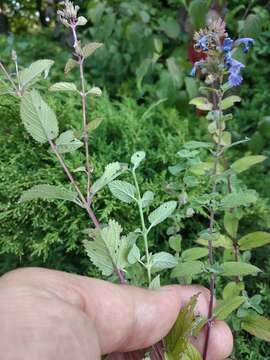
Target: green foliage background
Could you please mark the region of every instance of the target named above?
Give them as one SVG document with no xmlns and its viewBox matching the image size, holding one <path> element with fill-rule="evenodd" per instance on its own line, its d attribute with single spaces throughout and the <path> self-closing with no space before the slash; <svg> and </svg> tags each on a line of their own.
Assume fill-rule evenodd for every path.
<svg viewBox="0 0 270 360">
<path fill-rule="evenodd" d="M 128 161 L 133 151 L 146 150 L 146 158 L 141 175 L 142 190 L 151 188 L 157 195 L 156 202 L 167 199 L 166 184 L 172 180 L 167 167 L 175 163 L 175 154 L 185 141 L 206 139 L 206 121 L 192 111 L 188 104 L 189 98 L 197 93 L 197 82 L 187 77 L 191 67 L 188 58 L 188 49 L 191 43 L 191 24 L 185 20 L 184 1 L 131 1 L 110 0 L 102 1 L 83 1 L 83 11 L 90 21 L 82 36 L 87 40 L 103 41 L 105 45 L 89 63 L 86 69 L 88 81 L 103 88 L 106 93 L 101 99 L 91 103 L 90 118 L 101 117 L 104 121 L 89 141 L 96 175 L 100 175 L 105 165 L 113 161 Z M 62 171 L 45 148 L 33 142 L 24 130 L 20 120 L 19 107 L 14 99 L 2 96 L 0 105 L 0 273 L 22 266 L 41 266 L 95 276 L 100 276 L 86 257 L 82 244 L 84 237 L 81 231 L 88 227 L 89 220 L 71 204 L 62 202 L 54 203 L 40 202 L 17 204 L 22 191 L 35 184 L 44 183 L 57 184 L 66 181 Z M 270 113 L 269 109 L 270 77 L 269 57 L 270 53 L 270 26 L 269 3 L 255 0 L 250 7 L 250 1 L 230 1 L 227 7 L 227 20 L 229 29 L 235 37 L 248 31 L 255 33 L 256 41 L 244 73 L 245 80 L 240 90 L 243 101 L 236 109 L 234 122 L 230 124 L 235 140 L 248 136 L 251 140 L 248 144 L 240 146 L 231 152 L 232 161 L 245 154 L 259 154 L 270 155 Z M 1 61 L 7 64 L 12 47 L 18 52 L 20 62 L 25 65 L 37 59 L 48 58 L 55 60 L 55 65 L 48 79 L 40 85 L 41 90 L 63 78 L 63 66 L 69 53 L 69 35 L 63 32 L 56 33 L 54 16 L 47 28 L 40 29 L 38 19 L 33 15 L 32 24 L 24 20 L 36 9 L 24 7 L 20 17 L 14 18 L 14 8 L 6 1 L 11 33 L 0 37 Z M 269 175 L 270 159 L 244 174 L 245 182 L 260 193 L 260 199 L 254 206 L 247 209 L 247 215 L 241 225 L 243 234 L 249 231 L 262 230 L 269 231 L 270 223 Z M 106 190 L 95 205 L 98 218 L 104 222 L 113 216 L 128 230 L 138 222 L 137 213 L 122 205 Z M 81 119 L 79 100 L 61 95 L 46 98 L 57 114 L 62 128 L 79 128 Z M 257 279 L 250 278 L 248 291 L 264 295 L 264 309 L 270 309 L 270 250 L 269 246 L 254 252 L 255 264 L 266 271 Z M 236 339 L 236 358 L 246 360 L 260 360 L 270 357 L 269 345 L 244 334 Z M 204 225 L 206 220 L 197 216 L 195 222 L 192 218 L 183 225 L 184 248 L 188 248 Z M 161 226 L 151 239 L 151 245 L 160 251 L 168 248 L 166 241 L 166 226 Z M 254 20 L 253 26 L 245 30 L 243 20 L 252 15 L 259 16 L 260 22 Z M 67 157 L 70 168 L 75 168 L 80 162 L 80 154 Z M 224 8 L 222 1 L 215 1 L 214 8 L 222 12 Z M 77 76 L 76 72 L 68 77 L 73 81 Z M 205 1 L 203 7 L 211 2 Z"/>
</svg>

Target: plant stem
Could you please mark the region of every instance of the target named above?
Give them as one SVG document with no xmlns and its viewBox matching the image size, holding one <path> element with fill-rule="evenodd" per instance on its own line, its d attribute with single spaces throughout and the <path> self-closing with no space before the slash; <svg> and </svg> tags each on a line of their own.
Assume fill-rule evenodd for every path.
<svg viewBox="0 0 270 360">
<path fill-rule="evenodd" d="M 16 85 L 9 74 L 8 73 L 2 63 L 1 61 L 0 63 L 0 67 L 2 70 L 4 74 L 7 79 L 11 84 L 16 92 L 17 92 L 17 88 Z"/>
<path fill-rule="evenodd" d="M 148 280 L 149 285 L 151 282 L 151 276 L 150 259 L 148 243 L 148 233 L 145 224 L 144 216 L 142 208 L 142 204 L 140 191 L 136 175 L 135 170 L 133 170 L 132 173 L 134 181 L 138 196 L 138 200 L 137 202 L 140 216 L 143 234 L 144 243 L 146 258 L 146 265 Z"/>
</svg>

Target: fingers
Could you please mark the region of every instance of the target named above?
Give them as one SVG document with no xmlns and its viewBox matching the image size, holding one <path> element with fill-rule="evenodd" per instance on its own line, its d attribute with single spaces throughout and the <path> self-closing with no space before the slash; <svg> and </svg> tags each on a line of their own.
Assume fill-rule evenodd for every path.
<svg viewBox="0 0 270 360">
<path fill-rule="evenodd" d="M 125 352 L 145 348 L 155 343 L 167 334 L 177 318 L 180 309 L 189 301 L 191 296 L 200 293 L 195 311 L 207 317 L 209 300 L 209 291 L 202 287 L 196 286 L 167 286 L 158 291 L 153 291 L 127 286 L 121 286 L 102 281 L 66 273 L 42 269 L 25 269 L 6 274 L 0 282 L 14 283 L 18 282 L 48 289 L 57 296 L 63 300 L 78 307 L 85 312 L 94 324 L 98 335 L 100 347 L 103 354 L 119 351 Z M 228 355 L 232 346 L 232 338 L 229 330 L 223 322 L 217 322 L 214 326 L 216 330 L 211 332 L 209 355 L 208 360 L 219 360 Z M 203 332 L 194 343 L 201 351 L 203 345 L 205 334 Z M 228 344 L 223 345 L 221 340 L 225 337 Z M 219 341 L 220 349 L 214 341 Z"/>
</svg>

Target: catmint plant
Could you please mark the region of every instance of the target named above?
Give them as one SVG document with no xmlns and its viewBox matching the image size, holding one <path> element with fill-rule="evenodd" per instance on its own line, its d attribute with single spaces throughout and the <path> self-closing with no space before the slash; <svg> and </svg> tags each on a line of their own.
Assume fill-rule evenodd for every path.
<svg viewBox="0 0 270 360">
<path fill-rule="evenodd" d="M 182 174 L 181 186 L 168 188 L 171 192 L 166 202 L 157 205 L 153 191 L 141 192 L 140 171 L 147 163 L 146 153 L 141 150 L 131 155 L 129 164 L 116 161 L 107 165 L 98 179 L 92 159 L 89 137 L 101 123 L 101 119 L 92 119 L 89 99 L 101 97 L 101 88 L 87 84 L 84 72 L 84 64 L 103 44 L 95 42 L 82 45 L 78 35 L 78 29 L 87 23 L 87 19 L 78 15 L 79 7 L 66 0 L 62 9 L 58 11 L 59 20 L 72 34 L 72 55 L 65 65 L 65 75 L 77 68 L 80 74 L 78 83 L 65 81 L 52 84 L 48 93 L 61 92 L 77 97 L 81 104 L 81 129 L 60 129 L 56 114 L 34 86 L 41 76 L 47 77 L 53 64 L 52 60 L 38 60 L 25 69 L 20 66 L 15 50 L 11 54 L 14 70 L 10 74 L 1 62 L 1 94 L 8 94 L 19 99 L 21 119 L 26 131 L 36 142 L 48 147 L 50 155 L 55 157 L 67 177 L 67 184 L 58 185 L 48 184 L 36 185 L 22 193 L 20 202 L 41 199 L 51 201 L 59 200 L 68 201 L 81 208 L 89 218 L 89 227 L 77 236 L 83 239 L 83 245 L 91 262 L 100 272 L 102 276 L 110 281 L 143 286 L 153 289 L 159 289 L 163 273 L 181 283 L 191 283 L 194 276 L 202 275 L 210 277 L 211 298 L 207 320 L 194 312 L 198 295 L 194 296 L 180 312 L 177 321 L 167 336 L 149 350 L 127 355 L 129 359 L 176 359 L 199 360 L 203 358 L 189 340 L 191 336 L 197 336 L 203 327 L 207 326 L 207 335 L 203 357 L 206 360 L 212 322 L 215 318 L 224 320 L 229 316 L 235 330 L 243 329 L 260 338 L 270 341 L 269 320 L 261 316 L 260 295 L 248 297 L 242 277 L 262 271 L 250 263 L 252 249 L 270 243 L 270 234 L 261 231 L 238 236 L 238 223 L 244 215 L 244 208 L 257 200 L 256 192 L 245 187 L 238 175 L 252 166 L 263 161 L 266 157 L 249 155 L 230 164 L 227 155 L 229 149 L 248 140 L 232 142 L 232 137 L 226 126 L 232 115 L 226 111 L 241 99 L 237 96 L 226 94 L 242 82 L 241 70 L 245 66 L 234 58 L 235 50 L 241 46 L 246 54 L 253 43 L 252 39 L 231 40 L 226 33 L 224 21 L 218 20 L 194 35 L 195 48 L 204 55 L 204 59 L 194 64 L 192 75 L 204 77 L 205 86 L 201 88 L 202 96 L 191 101 L 199 110 L 206 111 L 210 141 L 188 141 L 179 152 L 180 162 L 168 170 L 174 175 Z M 130 205 L 136 208 L 138 216 L 131 232 L 126 232 L 115 219 L 108 219 L 108 223 L 100 223 L 95 212 L 96 195 L 101 193 L 106 187 L 127 209 Z M 194 217 L 198 212 L 209 220 L 208 227 L 200 233 L 197 242 L 200 246 L 182 250 L 181 224 L 185 219 Z M 158 228 L 166 219 L 172 223 L 167 232 L 169 252 L 163 251 L 153 252 L 149 240 L 153 235 L 153 228 Z M 225 286 L 219 306 L 214 309 L 213 304 L 217 276 L 228 277 L 231 281 Z M 83 163 L 74 171 L 68 167 L 65 156 L 79 151 L 83 153 Z M 223 248 L 224 252 L 216 256 L 214 249 Z M 216 220 L 224 216 L 224 227 Z M 79 171 L 83 175 L 76 178 Z M 207 156 L 207 161 L 201 160 Z"/>
</svg>

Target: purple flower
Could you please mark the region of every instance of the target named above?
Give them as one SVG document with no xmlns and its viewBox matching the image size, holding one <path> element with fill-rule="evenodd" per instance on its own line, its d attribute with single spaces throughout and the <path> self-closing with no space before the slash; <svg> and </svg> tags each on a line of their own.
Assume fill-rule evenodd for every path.
<svg viewBox="0 0 270 360">
<path fill-rule="evenodd" d="M 254 44 L 254 39 L 250 38 L 241 38 L 235 41 L 235 45 L 237 46 L 241 44 L 244 44 L 244 53 L 248 53 L 248 52 L 253 44 Z"/>
<path fill-rule="evenodd" d="M 232 86 L 236 86 L 240 85 L 243 79 L 240 72 L 241 72 L 241 69 L 245 67 L 242 63 L 230 57 L 229 64 L 228 62 L 229 68 L 229 78 L 228 80 L 230 85 Z"/>
<path fill-rule="evenodd" d="M 224 39 L 223 44 L 223 50 L 225 53 L 229 53 L 232 50 L 233 44 L 234 43 L 232 39 L 228 37 Z"/>
<path fill-rule="evenodd" d="M 192 69 L 190 73 L 190 76 L 194 77 L 196 74 L 197 68 L 204 64 L 205 61 L 203 60 L 199 60 L 201 61 L 196 61 L 194 64 Z"/>
<path fill-rule="evenodd" d="M 209 50 L 208 47 L 208 39 L 209 35 L 206 35 L 202 37 L 198 40 L 197 47 L 203 51 L 207 52 Z"/>
</svg>

